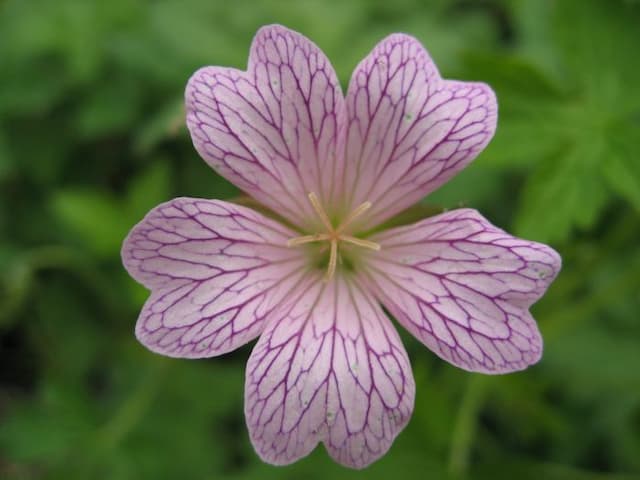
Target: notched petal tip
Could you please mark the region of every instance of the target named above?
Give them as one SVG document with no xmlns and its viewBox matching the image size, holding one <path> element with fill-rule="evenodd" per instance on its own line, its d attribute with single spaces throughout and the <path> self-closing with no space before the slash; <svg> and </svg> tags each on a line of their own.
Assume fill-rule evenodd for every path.
<svg viewBox="0 0 640 480">
<path fill-rule="evenodd" d="M 336 75 L 329 61 L 319 48 L 303 35 L 279 25 L 270 25 L 260 29 L 251 43 L 247 71 L 221 67 L 203 67 L 189 79 L 185 93 L 187 108 L 187 122 L 194 146 L 205 161 L 222 176 L 294 225 L 305 227 L 311 210 L 303 198 L 309 190 L 317 191 L 322 198 L 328 197 L 332 187 L 332 178 L 326 172 L 337 172 L 342 155 L 338 147 L 344 128 L 344 101 Z"/>
<path fill-rule="evenodd" d="M 149 223 L 155 219 L 160 212 L 184 201 L 190 201 L 191 199 L 184 197 L 178 197 L 160 204 L 153 208 L 137 223 L 132 227 L 123 241 L 120 252 L 121 260 L 124 267 L 128 274 L 137 282 L 141 284 L 150 291 L 156 283 L 152 280 L 155 275 L 146 273 L 141 268 L 143 260 L 137 253 L 139 242 L 144 241 L 148 230 Z"/>
<path fill-rule="evenodd" d="M 464 168 L 483 150 L 495 133 L 497 118 L 497 104 L 494 92 L 486 84 L 443 79 L 428 52 L 416 38 L 403 34 L 393 34 L 377 44 L 369 55 L 359 64 L 352 76 L 346 98 L 349 123 L 347 131 L 347 156 L 349 160 L 342 181 L 352 207 L 368 199 L 375 205 L 368 214 L 371 225 L 378 225 L 414 204 L 439 187 Z"/>
<path fill-rule="evenodd" d="M 545 245 L 516 238 L 491 224 L 474 209 L 462 209 L 448 212 L 412 225 L 393 229 L 372 237 L 384 245 L 384 249 L 369 262 L 371 284 L 383 303 L 404 326 L 428 347 L 444 359 L 465 370 L 492 374 L 505 373 L 521 370 L 537 362 L 541 358 L 543 344 L 539 329 L 528 308 L 542 296 L 559 271 L 561 258 L 554 250 Z"/>
<path fill-rule="evenodd" d="M 123 264 L 132 277 L 152 291 L 140 314 L 136 326 L 136 337 L 150 350 L 171 357 L 201 358 L 220 355 L 233 350 L 256 337 L 262 330 L 266 316 L 295 285 L 305 262 L 300 252 L 286 248 L 285 242 L 294 232 L 252 210 L 226 202 L 187 198 L 178 198 L 155 207 L 132 230 L 123 244 L 122 252 Z"/>
<path fill-rule="evenodd" d="M 309 454 L 319 442 L 324 443 L 329 455 L 339 463 L 352 468 L 363 468 L 385 454 L 410 417 L 414 403 L 415 386 L 408 358 L 397 333 L 376 302 L 364 288 L 337 275 L 330 283 L 322 283 L 318 273 L 300 283 L 299 288 L 269 321 L 268 327 L 258 341 L 247 364 L 245 391 L 245 413 L 251 441 L 260 458 L 269 463 L 280 465 L 292 463 Z"/>
<path fill-rule="evenodd" d="M 484 82 L 453 80 L 445 80 L 445 83 L 452 88 L 461 89 L 457 94 L 461 96 L 468 96 L 472 99 L 471 108 L 478 107 L 484 109 L 485 113 L 482 122 L 488 135 L 480 150 L 492 139 L 497 127 L 498 113 L 498 103 L 496 93 L 490 85 Z"/>
<path fill-rule="evenodd" d="M 270 37 L 276 34 L 292 34 L 303 38 L 309 40 L 304 35 L 297 31 L 289 28 L 281 24 L 275 23 L 271 24 L 264 25 L 259 28 L 254 36 L 254 41 L 261 38 L 266 37 Z"/>
</svg>

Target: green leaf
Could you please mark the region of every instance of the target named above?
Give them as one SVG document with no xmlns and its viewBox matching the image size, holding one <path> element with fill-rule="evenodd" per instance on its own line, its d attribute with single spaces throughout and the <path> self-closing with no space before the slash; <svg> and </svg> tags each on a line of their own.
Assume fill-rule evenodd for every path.
<svg viewBox="0 0 640 480">
<path fill-rule="evenodd" d="M 640 76 L 634 45 L 640 44 L 640 30 L 634 27 L 640 20 L 640 9 L 623 4 L 617 0 L 607 2 L 571 0 L 550 3 L 533 0 L 512 1 L 522 33 L 520 50 L 543 67 L 546 75 L 527 75 L 524 65 L 497 62 L 486 67 L 488 77 L 496 80 L 501 119 L 495 140 L 487 151 L 487 157 L 502 165 L 522 159 L 526 165 L 536 164 L 522 194 L 516 227 L 520 234 L 547 241 L 565 241 L 574 228 L 586 229 L 592 227 L 605 207 L 612 201 L 611 190 L 616 191 L 637 206 L 639 201 L 637 164 L 633 154 L 640 147 L 637 117 L 640 113 L 640 97 L 627 86 L 637 84 Z M 554 78 L 550 85 L 560 84 L 557 94 L 544 78 Z M 634 133 L 623 133 L 632 128 Z"/>
<path fill-rule="evenodd" d="M 153 162 L 149 167 L 144 170 L 130 182 L 126 200 L 126 215 L 133 222 L 139 222 L 149 210 L 161 203 L 169 200 L 171 189 L 171 173 L 168 162 L 159 160 Z"/>
<path fill-rule="evenodd" d="M 482 161 L 494 165 L 518 167 L 534 163 L 558 149 L 562 143 L 566 130 L 562 116 L 562 107 L 566 99 L 566 95 L 543 70 L 524 58 L 508 54 L 467 52 L 464 57 L 466 76 L 480 79 L 491 86 L 496 92 L 499 108 L 498 126 L 494 137 L 481 157 Z"/>
<path fill-rule="evenodd" d="M 607 89 L 612 87 L 611 82 L 615 83 L 613 94 L 638 95 L 625 86 L 636 83 L 640 80 L 640 69 L 637 62 L 637 47 L 640 42 L 640 30 L 638 26 L 640 19 L 640 8 L 636 5 L 626 4 L 618 0 L 600 1 L 566 0 L 554 3 L 552 17 L 554 38 L 562 55 L 563 67 L 573 80 L 582 85 L 588 95 L 601 96 L 613 101 L 617 97 L 609 97 Z"/>
<path fill-rule="evenodd" d="M 515 478 L 523 480 L 638 480 L 637 476 L 632 474 L 598 473 L 588 471 L 567 465 L 526 461 L 525 460 L 519 461 L 512 459 L 506 459 L 496 464 L 485 464 L 480 466 L 474 470 L 472 478 L 475 480 L 511 480 Z"/>
<path fill-rule="evenodd" d="M 68 451 L 71 446 L 85 436 L 93 428 L 91 414 L 87 399 L 78 389 L 60 383 L 48 382 L 41 389 L 41 397 L 39 402 L 21 405 L 12 411 L 12 415 L 6 418 L 0 430 L 0 446 L 15 462 L 32 461 L 50 463 L 60 461 Z"/>
<path fill-rule="evenodd" d="M 9 152 L 8 145 L 5 134 L 1 128 L 0 130 L 0 180 L 6 177 L 10 173 L 13 168 L 13 159 Z"/>
<path fill-rule="evenodd" d="M 465 206 L 479 208 L 489 205 L 496 195 L 504 178 L 504 172 L 495 168 L 493 165 L 487 166 L 485 160 L 488 156 L 483 152 L 480 157 L 458 174 L 426 198 L 427 204 L 442 206 L 446 209 L 459 208 Z"/>
<path fill-rule="evenodd" d="M 561 152 L 542 161 L 525 185 L 515 222 L 516 233 L 520 236 L 544 242 L 565 242 L 575 225 L 584 229 L 592 227 L 607 200 L 607 191 L 598 173 L 598 164 L 603 152 L 601 146 L 593 144 L 577 144 L 567 152 Z"/>
<path fill-rule="evenodd" d="M 134 149 L 138 155 L 146 155 L 163 140 L 176 137 L 182 129 L 186 131 L 185 122 L 184 100 L 181 96 L 163 105 L 155 115 L 142 125 L 135 138 Z"/>
<path fill-rule="evenodd" d="M 70 234 L 80 240 L 80 243 L 94 253 L 101 256 L 117 256 L 123 239 L 131 226 L 118 201 L 106 193 L 102 192 L 83 189 L 70 189 L 60 191 L 55 194 L 52 201 L 52 205 L 54 213 L 63 226 L 67 227 Z"/>
<path fill-rule="evenodd" d="M 2 272 L 0 272 L 0 329 L 12 325 L 15 320 L 15 314 L 26 300 L 32 278 L 32 272 L 23 252 L 14 248 L 0 244 L 0 262 L 3 266 Z"/>
<path fill-rule="evenodd" d="M 612 189 L 622 196 L 634 206 L 636 210 L 640 211 L 640 126 L 637 120 L 633 125 L 630 120 L 626 125 L 618 125 L 610 130 L 608 156 L 604 159 L 602 167 L 605 177 Z"/>
<path fill-rule="evenodd" d="M 118 78 L 111 78 L 99 83 L 94 84 L 83 100 L 75 120 L 79 134 L 87 139 L 98 137 L 124 130 L 135 121 L 140 97 L 137 86 L 128 79 Z"/>
<path fill-rule="evenodd" d="M 563 92 L 554 79 L 549 76 L 547 72 L 525 57 L 510 53 L 466 51 L 462 57 L 467 74 L 474 76 L 489 84 L 501 94 L 532 100 L 547 99 L 557 99 L 562 98 Z"/>
<path fill-rule="evenodd" d="M 635 392 L 640 392 L 640 373 L 635 369 L 628 368 L 634 361 L 640 348 L 640 340 L 635 336 L 613 332 L 602 325 L 594 324 L 587 324 L 574 331 L 569 335 L 565 335 L 548 344 L 545 360 L 547 367 L 551 369 L 551 375 L 565 379 L 568 389 L 576 391 L 576 395 L 598 395 L 609 389 L 629 389 Z M 589 365 L 588 370 L 583 367 Z"/>
</svg>

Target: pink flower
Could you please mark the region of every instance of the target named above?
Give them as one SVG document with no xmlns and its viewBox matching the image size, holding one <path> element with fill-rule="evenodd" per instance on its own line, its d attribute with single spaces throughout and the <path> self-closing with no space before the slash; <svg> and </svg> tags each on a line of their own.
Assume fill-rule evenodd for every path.
<svg viewBox="0 0 640 480">
<path fill-rule="evenodd" d="M 380 231 L 380 225 L 425 197 L 466 166 L 488 143 L 496 128 L 497 106 L 493 91 L 486 84 L 443 80 L 425 49 L 412 37 L 396 33 L 386 38 L 357 66 L 345 97 L 327 57 L 308 39 L 279 25 L 261 28 L 252 43 L 247 72 L 221 67 L 204 67 L 193 75 L 186 88 L 187 122 L 196 149 L 211 167 L 277 216 L 219 200 L 178 198 L 154 208 L 128 235 L 121 254 L 129 274 L 152 291 L 135 326 L 138 339 L 151 350 L 172 357 L 201 358 L 225 354 L 259 337 L 247 364 L 244 410 L 252 444 L 263 461 L 285 465 L 308 455 L 320 441 L 337 463 L 361 469 L 382 456 L 408 421 L 413 409 L 415 386 L 407 354 L 382 305 L 421 342 L 446 361 L 466 370 L 494 374 L 523 369 L 539 360 L 543 341 L 528 308 L 541 297 L 560 269 L 560 256 L 548 246 L 515 238 L 494 226 L 473 209 L 454 210 L 408 225 Z"/>
</svg>

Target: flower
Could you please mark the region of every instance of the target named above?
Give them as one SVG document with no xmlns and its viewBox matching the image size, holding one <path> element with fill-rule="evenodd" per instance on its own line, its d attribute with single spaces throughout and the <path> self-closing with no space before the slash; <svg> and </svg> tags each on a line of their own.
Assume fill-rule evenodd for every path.
<svg viewBox="0 0 640 480">
<path fill-rule="evenodd" d="M 560 256 L 548 246 L 512 237 L 471 209 L 454 210 L 411 224 L 382 230 L 381 225 L 423 198 L 465 167 L 487 145 L 495 130 L 498 109 L 493 91 L 486 84 L 443 80 L 419 41 L 401 33 L 387 37 L 357 66 L 345 97 L 327 57 L 310 40 L 277 24 L 261 28 L 252 43 L 247 72 L 224 67 L 205 67 L 195 73 L 186 87 L 187 123 L 196 149 L 208 164 L 266 208 L 258 210 L 219 200 L 178 198 L 154 208 L 130 233 L 121 249 L 124 264 L 131 276 L 152 291 L 135 326 L 138 340 L 152 351 L 172 357 L 200 358 L 221 355 L 259 337 L 247 363 L 245 391 L 245 414 L 252 444 L 263 461 L 285 465 L 308 455 L 320 441 L 337 463 L 361 469 L 382 456 L 408 421 L 413 408 L 415 387 L 408 356 L 382 305 L 421 342 L 446 361 L 466 370 L 493 374 L 521 370 L 541 358 L 542 338 L 528 308 L 542 295 L 560 269 Z"/>
</svg>

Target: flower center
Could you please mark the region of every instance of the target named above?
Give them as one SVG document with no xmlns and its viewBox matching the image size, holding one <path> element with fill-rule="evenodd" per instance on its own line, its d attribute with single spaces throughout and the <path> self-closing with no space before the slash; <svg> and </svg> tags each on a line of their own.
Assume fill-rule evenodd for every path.
<svg viewBox="0 0 640 480">
<path fill-rule="evenodd" d="M 335 229 L 325 210 L 322 206 L 317 196 L 314 192 L 309 192 L 308 197 L 310 202 L 323 225 L 326 229 L 326 233 L 318 233 L 291 238 L 287 242 L 287 247 L 292 247 L 314 242 L 329 242 L 329 260 L 325 280 L 329 281 L 335 273 L 339 256 L 338 248 L 341 241 L 353 245 L 377 251 L 381 250 L 379 244 L 368 240 L 360 239 L 345 233 L 345 231 L 353 221 L 367 211 L 372 206 L 371 202 L 367 201 L 356 207 Z"/>
</svg>

